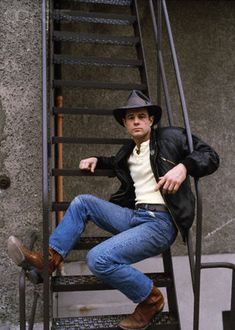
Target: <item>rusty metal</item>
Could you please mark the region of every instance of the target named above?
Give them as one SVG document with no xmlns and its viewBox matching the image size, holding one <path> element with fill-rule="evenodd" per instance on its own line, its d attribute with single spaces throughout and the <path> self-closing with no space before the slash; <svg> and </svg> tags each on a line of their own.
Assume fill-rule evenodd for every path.
<svg viewBox="0 0 235 330">
<path fill-rule="evenodd" d="M 60 203 L 64 201 L 63 177 L 64 176 L 57 176 L 56 179 L 56 201 Z M 57 169 L 63 169 L 63 144 L 58 142 L 57 147 L 57 154 L 56 165 Z M 56 118 L 57 137 L 62 139 L 63 135 L 63 116 L 62 114 L 58 114 Z M 59 108 L 63 108 L 64 104 L 64 101 L 63 96 L 57 96 L 56 99 L 56 107 Z M 57 225 L 60 223 L 64 215 L 64 211 L 58 211 L 56 215 L 56 221 Z"/>
</svg>

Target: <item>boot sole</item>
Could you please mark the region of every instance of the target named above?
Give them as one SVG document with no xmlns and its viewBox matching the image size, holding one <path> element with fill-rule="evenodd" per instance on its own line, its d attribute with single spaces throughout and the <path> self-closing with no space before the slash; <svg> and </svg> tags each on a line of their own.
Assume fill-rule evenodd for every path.
<svg viewBox="0 0 235 330">
<path fill-rule="evenodd" d="M 16 237 L 12 236 L 11 235 L 8 239 L 7 243 L 8 255 L 14 262 L 16 265 L 21 266 L 25 263 L 25 257 L 21 249 L 22 244 Z"/>
<path fill-rule="evenodd" d="M 153 318 L 145 327 L 139 328 L 129 328 L 122 326 L 119 322 L 118 327 L 124 330 L 144 330 L 148 328 L 151 324 L 152 320 L 157 316 L 159 316 L 162 312 L 164 308 L 164 304 L 165 306 L 164 302 L 160 310 L 155 314 Z"/>
</svg>

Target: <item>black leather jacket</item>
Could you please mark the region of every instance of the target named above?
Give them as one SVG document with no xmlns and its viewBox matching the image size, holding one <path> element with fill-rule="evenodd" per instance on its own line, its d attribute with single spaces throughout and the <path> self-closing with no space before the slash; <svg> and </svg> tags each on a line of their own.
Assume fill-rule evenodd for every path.
<svg viewBox="0 0 235 330">
<path fill-rule="evenodd" d="M 219 156 L 211 147 L 197 137 L 193 135 L 193 142 L 194 150 L 191 154 L 189 151 L 185 129 L 174 127 L 152 129 L 150 140 L 150 163 L 157 182 L 160 175 L 162 176 L 177 164 L 182 163 L 187 167 L 187 174 L 193 177 L 201 177 L 212 173 L 219 167 Z M 127 162 L 128 158 L 132 152 L 135 145 L 131 140 L 128 144 L 124 145 L 114 157 L 98 157 L 97 168 L 109 169 L 113 169 L 121 183 L 119 190 L 111 196 L 110 201 L 124 207 L 135 208 L 135 192 L 132 178 L 131 178 Z M 181 233 L 184 241 L 188 230 L 193 223 L 195 210 L 195 198 L 191 190 L 189 177 L 187 177 L 175 194 L 164 194 L 163 197 L 168 208 L 177 226 Z"/>
</svg>

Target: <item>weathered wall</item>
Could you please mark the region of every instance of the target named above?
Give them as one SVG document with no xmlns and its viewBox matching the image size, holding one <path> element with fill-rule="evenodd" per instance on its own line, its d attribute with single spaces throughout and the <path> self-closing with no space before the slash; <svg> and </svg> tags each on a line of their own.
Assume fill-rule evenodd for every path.
<svg viewBox="0 0 235 330">
<path fill-rule="evenodd" d="M 203 253 L 214 253 L 235 252 L 235 244 L 233 238 L 235 234 L 235 215 L 233 207 L 235 197 L 234 180 L 234 170 L 235 161 L 234 152 L 235 138 L 234 134 L 235 116 L 234 112 L 235 102 L 234 88 L 235 84 L 235 71 L 233 51 L 235 46 L 235 26 L 234 22 L 235 14 L 235 3 L 230 1 L 188 1 L 190 2 L 169 1 L 169 13 L 171 18 L 175 40 L 189 112 L 190 119 L 193 132 L 202 137 L 217 150 L 221 158 L 221 166 L 217 173 L 201 180 L 204 207 L 203 234 Z M 180 3 L 180 10 L 176 10 Z"/>
<path fill-rule="evenodd" d="M 0 234 L 1 256 L 0 323 L 18 322 L 18 294 L 16 294 L 19 270 L 7 257 L 5 246 L 6 238 L 13 233 L 28 243 L 31 230 L 36 229 L 41 233 L 41 112 L 41 47 L 40 2 L 2 0 L 0 4 L 1 80 L 0 97 L 0 174 L 7 174 L 12 181 L 9 190 L 0 190 Z M 235 47 L 235 3 L 231 1 L 176 1 L 170 0 L 168 5 L 189 112 L 190 120 L 193 131 L 214 147 L 221 156 L 221 167 L 217 173 L 202 180 L 202 188 L 204 200 L 204 236 L 203 253 L 217 253 L 234 252 L 234 217 L 233 202 L 235 198 L 234 173 L 235 158 L 234 153 L 234 131 L 235 117 L 234 110 L 235 60 L 233 55 Z M 149 24 L 148 10 L 143 10 L 144 34 L 149 39 L 145 42 L 151 83 L 151 94 L 155 100 L 156 84 L 154 50 L 152 43 L 151 25 Z M 108 198 L 110 181 L 102 183 L 99 178 L 96 182 L 70 179 L 66 182 L 69 187 L 68 198 L 75 190 L 79 193 L 91 191 L 98 185 L 98 194 Z M 175 124 L 181 125 L 181 119 L 176 114 L 180 112 L 168 51 L 164 51 L 174 112 Z M 79 135 L 83 135 L 85 125 L 90 124 L 89 137 L 96 134 L 98 125 L 102 126 L 102 121 L 82 118 L 79 122 Z M 122 131 L 110 118 L 108 127 L 100 129 L 105 137 L 112 127 L 112 133 L 121 135 Z M 179 241 L 174 248 L 174 254 L 185 254 L 185 249 Z M 72 165 L 74 161 L 74 149 L 70 147 L 67 165 Z M 66 126 L 70 134 L 75 133 L 74 118 Z M 96 147 L 85 150 L 86 155 L 97 153 Z M 114 104 L 125 101 L 120 95 L 112 100 Z M 98 105 L 106 104 L 105 94 L 101 92 L 102 99 Z M 91 104 L 97 103 L 91 93 L 89 100 Z M 109 155 L 113 151 L 108 148 L 104 152 Z M 84 96 L 80 94 L 79 102 L 83 102 Z M 79 153 L 80 149 L 76 147 L 76 152 Z M 119 76 L 119 81 L 123 78 Z"/>
</svg>

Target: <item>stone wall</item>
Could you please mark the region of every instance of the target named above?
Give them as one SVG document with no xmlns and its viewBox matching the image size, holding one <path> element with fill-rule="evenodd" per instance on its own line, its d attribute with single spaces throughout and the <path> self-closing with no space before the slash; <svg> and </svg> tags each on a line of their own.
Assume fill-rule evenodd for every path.
<svg viewBox="0 0 235 330">
<path fill-rule="evenodd" d="M 14 323 L 18 322 L 18 295 L 17 291 L 19 270 L 7 257 L 5 241 L 12 232 L 28 243 L 31 232 L 36 229 L 39 234 L 39 244 L 41 240 L 42 209 L 41 200 L 42 191 L 41 180 L 42 167 L 41 148 L 41 24 L 40 1 L 33 2 L 25 0 L 10 2 L 2 0 L 0 4 L 0 47 L 1 51 L 0 72 L 1 76 L 0 89 L 0 175 L 8 175 L 11 180 L 11 186 L 6 190 L 0 190 L 0 235 L 1 255 L 0 324 Z M 234 148 L 234 134 L 235 114 L 234 110 L 235 64 L 234 54 L 235 44 L 235 5 L 233 1 L 180 1 L 170 0 L 168 5 L 189 113 L 192 130 L 215 148 L 221 156 L 221 166 L 217 173 L 202 180 L 202 187 L 204 207 L 203 253 L 234 253 L 234 217 L 233 202 L 235 197 L 234 170 L 235 161 Z M 155 53 L 148 10 L 143 0 L 142 18 L 144 25 L 145 44 L 151 84 L 151 96 L 156 101 Z M 165 47 L 166 42 L 164 38 L 164 55 L 176 125 L 182 125 L 179 102 L 168 51 Z M 96 181 L 79 181 L 68 180 L 67 184 L 70 196 L 75 190 L 79 193 L 91 191 L 97 185 Z M 90 136 L 95 135 L 98 123 L 86 118 L 81 118 L 79 125 L 80 134 L 83 134 L 85 125 L 90 124 Z M 107 187 L 116 187 L 117 183 L 104 182 L 98 181 L 98 194 L 107 198 L 110 191 Z M 108 123 L 113 135 L 122 134 L 122 130 L 110 119 Z M 185 254 L 185 247 L 178 241 L 173 248 L 174 254 Z M 77 130 L 72 119 L 65 125 L 65 132 L 73 133 Z M 74 164 L 74 149 L 68 150 L 67 166 Z M 91 148 L 85 151 L 78 148 L 76 152 L 80 158 L 81 153 L 93 154 L 96 150 Z M 109 131 L 100 121 L 102 136 L 106 136 Z M 113 106 L 125 100 L 119 96 L 113 100 Z M 104 153 L 111 154 L 113 150 L 107 147 Z M 99 104 L 106 103 L 105 96 Z M 89 102 L 95 102 L 91 95 Z M 29 285 L 29 293 L 33 289 Z"/>
</svg>

